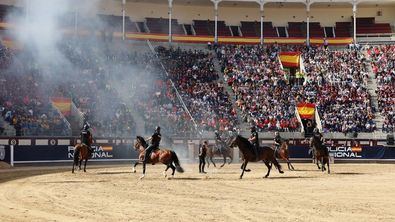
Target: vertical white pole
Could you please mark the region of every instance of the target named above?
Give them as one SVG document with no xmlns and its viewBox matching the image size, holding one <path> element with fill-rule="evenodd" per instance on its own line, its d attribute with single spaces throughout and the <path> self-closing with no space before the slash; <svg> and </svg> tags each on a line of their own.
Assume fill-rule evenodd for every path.
<svg viewBox="0 0 395 222">
<path fill-rule="evenodd" d="M 122 39 L 125 40 L 125 8 L 126 0 L 122 0 Z"/>
<path fill-rule="evenodd" d="M 263 1 L 260 1 L 260 44 L 262 45 L 264 42 L 264 33 L 263 35 L 264 31 L 263 28 L 264 16 L 263 18 L 264 14 L 264 5 Z"/>
<path fill-rule="evenodd" d="M 218 1 L 214 1 L 215 11 L 215 34 L 214 39 L 215 37 L 215 43 L 218 43 L 218 23 L 217 25 L 218 21 L 218 6 L 219 2 Z"/>
<path fill-rule="evenodd" d="M 10 145 L 10 165 L 13 166 L 14 166 L 14 145 Z"/>
<path fill-rule="evenodd" d="M 173 42 L 172 41 L 172 4 L 173 0 L 168 0 L 169 7 L 168 11 L 169 21 L 169 31 L 168 36 L 169 34 L 168 39 L 169 43 Z"/>
<path fill-rule="evenodd" d="M 306 42 L 307 46 L 311 45 L 310 44 L 310 26 L 309 28 L 310 24 L 310 4 L 308 4 L 306 8 L 307 10 L 307 27 Z"/>
<path fill-rule="evenodd" d="M 74 33 L 76 37 L 78 33 L 78 9 L 76 9 L 75 14 L 74 29 Z"/>
<path fill-rule="evenodd" d="M 356 5 L 355 1 L 353 1 L 353 38 L 354 44 L 357 44 L 356 31 L 356 19 L 357 3 Z"/>
</svg>

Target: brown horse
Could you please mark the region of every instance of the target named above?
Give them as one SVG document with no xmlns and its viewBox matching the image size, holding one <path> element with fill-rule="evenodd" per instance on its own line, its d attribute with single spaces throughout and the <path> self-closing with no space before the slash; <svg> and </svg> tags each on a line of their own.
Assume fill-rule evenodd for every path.
<svg viewBox="0 0 395 222">
<path fill-rule="evenodd" d="M 278 149 L 275 149 L 275 157 L 282 160 L 286 161 L 287 165 L 289 170 L 294 170 L 294 168 L 289 159 L 288 141 L 284 140 L 286 141 L 283 141 Z"/>
<path fill-rule="evenodd" d="M 322 144 L 320 140 L 315 138 L 316 137 L 312 137 L 310 140 L 310 147 L 312 148 L 313 152 L 313 157 L 316 161 L 316 162 L 318 169 L 321 169 L 323 173 L 326 170 L 325 165 L 326 164 L 327 164 L 328 170 L 328 174 L 330 174 L 329 157 L 329 152 L 327 148 Z M 321 163 L 321 167 L 320 168 L 319 163 Z"/>
<path fill-rule="evenodd" d="M 167 177 L 166 172 L 170 167 L 172 170 L 172 176 L 174 176 L 175 170 L 180 173 L 184 172 L 183 168 L 180 165 L 179 160 L 175 152 L 171 150 L 165 149 L 157 149 L 159 150 L 152 151 L 147 163 L 155 164 L 159 162 L 167 166 L 163 173 L 165 177 Z M 143 160 L 145 155 L 145 149 L 149 146 L 146 142 L 143 137 L 139 136 L 136 137 L 136 142 L 134 146 L 135 150 L 139 152 L 139 161 L 136 162 L 133 167 L 133 173 L 137 172 L 136 171 L 135 167 L 142 162 L 143 166 L 143 173 L 140 179 L 144 178 L 145 176 L 146 164 Z"/>
<path fill-rule="evenodd" d="M 223 163 L 220 167 L 222 168 L 226 163 L 226 159 L 227 157 L 230 159 L 228 163 L 229 165 L 233 160 L 232 153 L 230 148 L 226 146 L 226 143 L 222 143 L 224 144 L 219 144 L 220 148 L 219 150 L 218 147 L 214 145 L 209 145 L 207 152 L 207 160 L 208 166 L 207 166 L 208 168 L 210 164 L 210 160 L 213 164 L 215 168 L 217 166 L 213 160 L 213 157 L 218 156 L 224 157 L 223 158 Z"/>
<path fill-rule="evenodd" d="M 86 167 L 88 159 L 91 158 L 91 154 L 92 154 L 89 150 L 87 145 L 83 144 L 76 144 L 74 148 L 74 153 L 73 164 L 72 173 L 74 173 L 74 167 L 78 165 L 79 162 L 79 170 L 81 170 L 81 165 L 83 160 L 85 160 L 84 167 L 84 172 L 86 172 Z"/>
<path fill-rule="evenodd" d="M 247 167 L 248 162 L 256 162 L 262 160 L 265 164 L 267 166 L 268 170 L 267 174 L 264 176 L 265 178 L 269 176 L 272 165 L 270 164 L 274 164 L 274 165 L 278 170 L 280 174 L 285 173 L 281 170 L 281 166 L 276 159 L 274 154 L 274 150 L 272 148 L 264 146 L 263 147 L 259 147 L 258 152 L 258 159 L 256 156 L 253 150 L 253 148 L 250 142 L 245 138 L 239 135 L 233 139 L 233 140 L 230 146 L 232 147 L 237 146 L 242 153 L 243 155 L 243 159 L 242 157 L 243 162 L 241 166 L 242 172 L 240 176 L 240 179 L 242 179 L 244 172 L 250 170 L 246 170 L 246 165 Z"/>
</svg>

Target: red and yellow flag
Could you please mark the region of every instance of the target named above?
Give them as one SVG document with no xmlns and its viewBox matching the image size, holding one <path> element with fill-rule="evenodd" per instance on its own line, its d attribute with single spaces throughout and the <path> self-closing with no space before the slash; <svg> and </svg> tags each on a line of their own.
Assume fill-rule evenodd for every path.
<svg viewBox="0 0 395 222">
<path fill-rule="evenodd" d="M 64 116 L 70 115 L 71 111 L 71 99 L 69 98 L 58 97 L 54 97 L 52 98 L 51 99 L 53 104 Z"/>
<path fill-rule="evenodd" d="M 299 68 L 300 62 L 300 52 L 281 52 L 280 55 L 280 60 L 282 64 L 283 67 L 292 68 Z"/>
<path fill-rule="evenodd" d="M 297 109 L 299 114 L 302 119 L 310 119 L 314 118 L 315 110 L 315 104 L 311 103 L 300 103 L 297 105 Z"/>
</svg>

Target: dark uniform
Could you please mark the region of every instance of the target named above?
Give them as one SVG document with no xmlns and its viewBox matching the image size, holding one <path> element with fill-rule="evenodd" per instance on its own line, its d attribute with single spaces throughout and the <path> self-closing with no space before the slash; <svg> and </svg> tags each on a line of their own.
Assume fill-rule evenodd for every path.
<svg viewBox="0 0 395 222">
<path fill-rule="evenodd" d="M 276 132 L 276 135 L 274 139 L 275 151 L 276 156 L 278 151 L 278 150 L 281 145 L 282 141 L 282 139 L 278 132 Z"/>
<path fill-rule="evenodd" d="M 92 135 L 90 131 L 89 130 L 89 124 L 86 123 L 83 127 L 83 128 L 80 134 L 81 139 L 81 143 L 86 145 L 91 153 L 93 152 L 92 148 L 91 147 L 91 141 Z"/>
<path fill-rule="evenodd" d="M 208 142 L 206 141 L 204 141 L 203 145 L 200 146 L 199 153 L 199 173 L 207 173 L 204 170 L 205 164 L 206 164 L 205 160 L 207 153 L 208 146 Z"/>
<path fill-rule="evenodd" d="M 319 141 L 319 147 L 320 145 L 319 149 L 323 149 L 325 152 L 325 153 L 329 155 L 328 152 L 329 152 L 325 145 L 324 146 L 324 141 L 323 136 L 316 127 L 313 131 L 313 140 L 318 141 Z"/>
<path fill-rule="evenodd" d="M 215 131 L 215 137 L 216 147 L 219 152 L 222 153 L 222 149 L 223 145 L 224 142 L 223 142 L 221 137 L 220 136 L 218 131 Z"/>
<path fill-rule="evenodd" d="M 251 135 L 249 139 L 250 143 L 251 142 L 255 156 L 255 157 L 257 161 L 259 157 L 258 157 L 259 141 L 258 133 L 256 132 L 255 127 L 251 127 Z"/>
<path fill-rule="evenodd" d="M 151 138 L 151 145 L 145 150 L 145 154 L 143 162 L 146 163 L 149 161 L 151 152 L 157 149 L 159 149 L 160 142 L 161 140 L 160 127 L 158 126 L 155 131 Z"/>
</svg>

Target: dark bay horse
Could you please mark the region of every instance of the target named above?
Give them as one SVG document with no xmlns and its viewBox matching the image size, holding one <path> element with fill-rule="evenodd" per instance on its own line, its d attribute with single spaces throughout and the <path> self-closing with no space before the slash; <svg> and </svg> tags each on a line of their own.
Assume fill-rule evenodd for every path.
<svg viewBox="0 0 395 222">
<path fill-rule="evenodd" d="M 72 173 L 74 173 L 74 167 L 78 165 L 79 162 L 79 170 L 81 170 L 81 165 L 83 160 L 85 160 L 84 165 L 84 172 L 86 172 L 86 167 L 88 159 L 91 158 L 91 154 L 92 154 L 89 150 L 87 145 L 83 144 L 77 144 L 76 146 L 75 144 L 74 151 L 73 164 Z"/>
<path fill-rule="evenodd" d="M 257 160 L 262 160 L 265 164 L 267 166 L 268 170 L 267 175 L 266 173 L 265 178 L 269 176 L 272 165 L 270 164 L 274 164 L 274 165 L 278 170 L 280 174 L 285 173 L 281 170 L 281 166 L 276 159 L 274 154 L 274 150 L 272 148 L 264 146 L 263 147 L 259 147 L 258 152 L 258 158 L 257 158 L 256 157 L 251 144 L 247 139 L 239 135 L 233 139 L 233 140 L 230 146 L 232 147 L 237 146 L 241 152 L 242 152 L 243 156 L 242 158 L 243 162 L 241 166 L 242 172 L 240 176 L 240 179 L 242 179 L 243 175 L 246 170 L 246 165 L 247 167 L 248 162 L 257 162 Z"/>
<path fill-rule="evenodd" d="M 312 149 L 313 153 L 313 157 L 316 161 L 316 162 L 318 169 L 321 169 L 324 173 L 325 169 L 326 171 L 325 164 L 327 164 L 328 170 L 328 174 L 330 174 L 329 157 L 329 153 L 328 149 L 324 146 L 320 140 L 314 137 L 313 136 L 310 140 L 310 146 Z M 320 168 L 319 163 L 321 163 L 321 167 Z"/>
<path fill-rule="evenodd" d="M 172 176 L 174 176 L 175 170 L 180 173 L 184 172 L 183 168 L 180 165 L 179 160 L 175 152 L 171 150 L 165 149 L 157 149 L 159 150 L 152 151 L 148 161 L 147 163 L 155 164 L 159 162 L 167 166 L 163 173 L 165 177 L 167 177 L 166 172 L 170 167 L 172 170 Z M 138 164 L 142 163 L 143 165 L 143 173 L 141 177 L 139 178 L 141 179 L 145 177 L 146 165 L 142 160 L 144 159 L 145 151 L 145 150 L 148 146 L 148 145 L 143 137 L 139 136 L 136 137 L 136 142 L 134 146 L 134 149 L 139 152 L 139 161 L 136 162 L 133 167 L 133 172 L 135 173 L 136 172 L 135 168 Z"/>
<path fill-rule="evenodd" d="M 230 159 L 228 163 L 229 165 L 233 160 L 232 153 L 230 147 L 229 148 L 226 144 L 228 143 L 224 143 L 217 145 L 220 146 L 219 149 L 214 145 L 209 145 L 207 152 L 207 160 L 208 166 L 207 166 L 208 168 L 210 164 L 210 160 L 213 164 L 215 168 L 217 166 L 213 160 L 213 157 L 218 156 L 224 157 L 223 158 L 223 163 L 220 167 L 222 168 L 226 163 L 226 158 L 228 158 Z"/>
<path fill-rule="evenodd" d="M 286 161 L 287 165 L 289 170 L 294 170 L 294 168 L 289 159 L 288 141 L 284 140 L 286 141 L 283 141 L 278 149 L 275 149 L 275 156 L 278 160 L 279 159 Z"/>
</svg>

